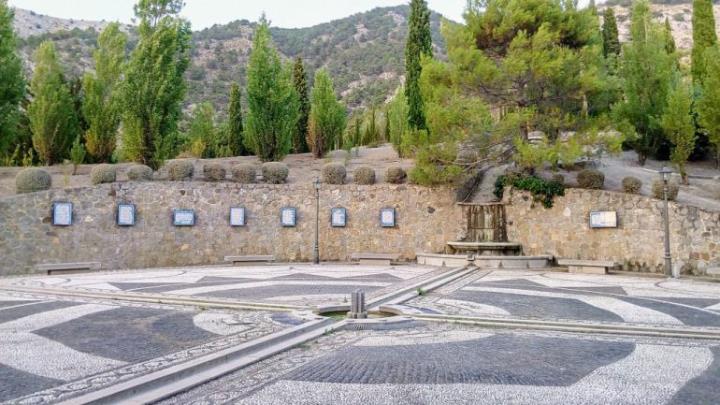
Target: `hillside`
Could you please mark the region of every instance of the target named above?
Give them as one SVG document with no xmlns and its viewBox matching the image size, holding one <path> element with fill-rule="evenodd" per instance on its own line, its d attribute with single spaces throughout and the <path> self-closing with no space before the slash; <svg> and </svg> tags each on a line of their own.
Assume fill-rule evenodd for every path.
<svg viewBox="0 0 720 405">
<path fill-rule="evenodd" d="M 319 67 L 327 67 L 335 79 L 336 89 L 351 108 L 385 100 L 401 83 L 404 70 L 404 45 L 407 32 L 408 5 L 375 9 L 308 28 L 292 29 L 272 28 L 272 35 L 281 54 L 288 59 L 300 56 L 305 60 L 310 74 Z M 225 109 L 231 81 L 238 81 L 243 85 L 245 78 L 245 66 L 250 50 L 254 24 L 245 19 L 195 32 L 193 36 L 192 63 L 187 75 L 188 83 L 187 105 L 210 100 L 222 113 Z M 35 48 L 45 39 L 55 40 L 69 75 L 78 76 L 92 67 L 91 56 L 99 32 L 107 23 L 66 20 L 44 16 L 25 10 L 16 10 L 16 29 L 21 39 L 21 52 L 31 70 L 31 56 Z M 445 49 L 440 32 L 441 15 L 433 13 L 431 19 L 436 54 L 443 58 Z M 124 29 L 132 33 L 132 26 Z M 131 40 L 129 46 L 133 46 L 135 41 Z"/>
</svg>

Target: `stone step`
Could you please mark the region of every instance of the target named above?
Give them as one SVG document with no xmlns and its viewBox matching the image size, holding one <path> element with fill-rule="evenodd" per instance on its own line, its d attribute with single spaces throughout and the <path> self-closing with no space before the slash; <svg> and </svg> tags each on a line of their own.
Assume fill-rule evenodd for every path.
<svg viewBox="0 0 720 405">
<path fill-rule="evenodd" d="M 438 254 L 419 252 L 417 255 L 418 264 L 437 266 L 447 266 L 451 267 L 455 266 L 472 264 L 478 268 L 505 269 L 540 269 L 550 267 L 553 256 L 494 256 Z"/>
</svg>

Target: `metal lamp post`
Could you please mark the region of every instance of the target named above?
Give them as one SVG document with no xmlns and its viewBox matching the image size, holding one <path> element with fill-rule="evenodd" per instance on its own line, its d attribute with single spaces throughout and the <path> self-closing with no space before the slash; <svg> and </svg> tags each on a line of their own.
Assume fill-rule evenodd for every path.
<svg viewBox="0 0 720 405">
<path fill-rule="evenodd" d="M 663 166 L 659 173 L 661 174 L 663 182 L 663 190 L 664 208 L 663 212 L 664 232 L 664 250 L 665 272 L 666 276 L 670 277 L 674 277 L 672 269 L 672 262 L 670 248 L 669 210 L 668 196 L 669 192 L 668 183 L 673 170 Z"/>
<path fill-rule="evenodd" d="M 320 181 L 318 177 L 314 182 L 314 186 L 316 195 L 316 214 L 315 235 L 313 257 L 313 264 L 320 264 L 319 245 L 319 210 L 320 188 Z"/>
</svg>

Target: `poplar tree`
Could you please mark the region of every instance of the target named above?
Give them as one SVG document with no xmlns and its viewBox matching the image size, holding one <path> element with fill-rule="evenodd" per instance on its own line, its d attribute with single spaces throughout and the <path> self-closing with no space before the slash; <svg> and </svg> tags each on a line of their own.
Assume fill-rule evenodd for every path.
<svg viewBox="0 0 720 405">
<path fill-rule="evenodd" d="M 713 11 L 713 0 L 693 0 L 693 10 L 692 19 L 693 33 L 692 66 L 691 70 L 692 74 L 693 82 L 696 86 L 701 85 L 705 75 L 705 62 L 704 58 L 705 50 L 717 44 L 717 36 Z"/>
<path fill-rule="evenodd" d="M 228 121 L 227 130 L 228 142 L 232 156 L 241 156 L 247 154 L 247 151 L 244 144 L 244 134 L 240 88 L 238 84 L 233 82 L 231 87 L 228 112 Z"/>
<path fill-rule="evenodd" d="M 13 27 L 14 13 L 8 6 L 6 0 L 0 0 L 0 156 L 11 154 L 18 142 L 18 123 L 20 116 L 20 104 L 25 95 L 25 83 L 23 72 L 22 62 L 17 52 L 17 42 Z"/>
<path fill-rule="evenodd" d="M 345 108 L 337 98 L 332 80 L 326 69 L 319 69 L 315 75 L 311 98 L 311 106 L 308 130 L 308 137 L 307 142 L 315 158 L 321 158 L 337 144 L 346 127 L 346 112 Z"/>
<path fill-rule="evenodd" d="M 50 41 L 45 41 L 39 46 L 34 55 L 35 67 L 30 89 L 34 97 L 28 107 L 28 115 L 32 136 L 33 145 L 41 161 L 46 164 L 52 164 L 60 161 L 64 158 L 68 157 L 70 146 L 77 135 L 77 118 L 74 110 L 73 101 L 58 60 L 54 43 Z"/>
<path fill-rule="evenodd" d="M 720 168 L 720 45 L 716 45 L 706 50 L 705 57 L 707 62 L 705 71 L 704 84 L 702 93 L 697 101 L 696 109 L 700 126 L 705 130 L 709 141 L 714 146 L 717 167 Z"/>
<path fill-rule="evenodd" d="M 165 159 L 172 157 L 178 144 L 177 124 L 182 112 L 182 103 L 186 90 L 184 74 L 190 64 L 190 23 L 178 16 L 184 4 L 183 0 L 140 0 L 135 7 L 135 13 L 140 22 L 138 29 L 139 38 L 138 43 L 131 55 L 125 74 L 123 89 L 123 154 L 126 159 L 142 162 L 157 170 Z"/>
<path fill-rule="evenodd" d="M 687 177 L 686 164 L 695 147 L 696 138 L 695 129 L 692 112 L 692 94 L 690 88 L 687 86 L 678 78 L 674 87 L 668 96 L 667 107 L 662 119 L 661 124 L 669 141 L 672 143 L 673 147 L 671 154 L 671 159 L 678 169 L 682 177 L 684 183 L 687 184 Z"/>
<path fill-rule="evenodd" d="M 309 94 L 306 74 L 303 62 L 301 58 L 297 56 L 293 70 L 293 83 L 299 99 L 299 117 L 297 125 L 297 129 L 293 137 L 293 151 L 296 153 L 304 153 L 308 151 L 307 137 L 308 131 L 308 123 L 310 111 L 310 107 Z"/>
<path fill-rule="evenodd" d="M 617 21 L 612 6 L 605 9 L 603 16 L 603 27 L 602 31 L 603 45 L 603 53 L 606 58 L 610 55 L 620 55 L 621 51 L 621 46 L 619 40 Z"/>
<path fill-rule="evenodd" d="M 280 161 L 289 153 L 292 147 L 292 137 L 297 128 L 299 113 L 299 105 L 298 96 L 293 86 L 291 69 L 282 65 L 279 55 L 271 40 L 268 22 L 263 15 L 254 33 L 253 45 L 248 64 L 247 73 L 247 86 L 248 112 L 246 120 L 245 144 L 251 150 L 263 161 Z"/>
<path fill-rule="evenodd" d="M 420 87 L 420 79 L 422 71 L 422 56 L 432 57 L 432 43 L 430 25 L 430 12 L 425 0 L 411 0 L 410 6 L 409 29 L 405 52 L 405 66 L 406 74 L 405 95 L 407 99 L 408 107 L 408 122 L 411 129 L 427 129 L 427 125 L 424 108 L 424 104 Z"/>
<path fill-rule="evenodd" d="M 123 65 L 125 61 L 125 49 L 127 41 L 127 35 L 120 31 L 118 23 L 112 23 L 103 30 L 98 39 L 98 48 L 94 53 L 95 73 L 87 73 L 83 78 L 84 101 L 82 109 L 89 129 L 85 132 L 86 150 L 96 161 L 105 162 L 109 161 L 115 149 L 117 131 L 121 120 L 120 97 L 119 91 Z"/>
</svg>

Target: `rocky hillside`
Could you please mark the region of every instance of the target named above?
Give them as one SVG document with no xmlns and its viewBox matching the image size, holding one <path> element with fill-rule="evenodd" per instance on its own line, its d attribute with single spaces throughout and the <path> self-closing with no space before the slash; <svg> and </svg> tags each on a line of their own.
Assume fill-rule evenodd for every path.
<svg viewBox="0 0 720 405">
<path fill-rule="evenodd" d="M 272 34 L 279 50 L 285 58 L 303 57 L 311 74 L 318 67 L 327 67 L 334 77 L 337 90 L 351 107 L 384 101 L 401 83 L 404 70 L 404 45 L 407 33 L 408 5 L 376 9 L 312 27 L 296 29 L 272 28 Z M 205 100 L 213 102 L 219 111 L 225 111 L 231 81 L 238 81 L 242 84 L 245 80 L 245 67 L 250 50 L 254 24 L 245 19 L 195 32 L 193 36 L 192 64 L 187 76 L 189 86 L 187 104 L 191 105 Z M 16 29 L 21 39 L 21 50 L 27 62 L 28 69 L 32 68 L 31 55 L 40 42 L 49 38 L 56 42 L 69 75 L 78 76 L 92 67 L 91 57 L 98 33 L 107 23 L 60 19 L 44 16 L 25 10 L 16 10 Z M 443 58 L 445 49 L 440 32 L 441 15 L 433 13 L 431 20 L 436 53 Z M 125 30 L 133 34 L 134 28 L 126 25 Z M 134 38 L 128 46 L 134 46 Z"/>
</svg>

